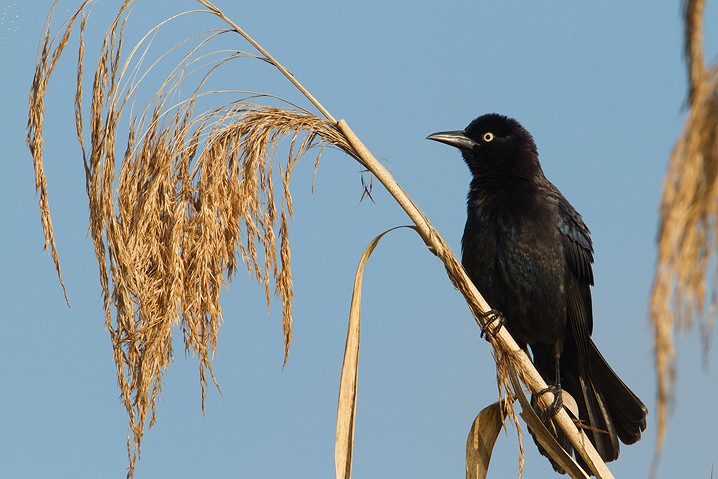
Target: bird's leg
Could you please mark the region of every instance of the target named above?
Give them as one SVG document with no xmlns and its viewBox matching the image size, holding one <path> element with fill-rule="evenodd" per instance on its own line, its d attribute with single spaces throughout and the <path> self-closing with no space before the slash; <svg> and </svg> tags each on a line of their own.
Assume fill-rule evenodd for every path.
<svg viewBox="0 0 718 479">
<path fill-rule="evenodd" d="M 486 337 L 487 341 L 489 340 L 488 335 L 494 335 L 504 326 L 506 319 L 500 311 L 496 309 L 492 309 L 481 314 L 478 316 L 482 319 L 484 324 L 480 325 L 481 331 L 480 337 L 482 338 Z M 497 326 L 494 326 L 492 331 L 489 330 L 490 325 L 495 322 L 497 322 Z"/>
<path fill-rule="evenodd" d="M 557 414 L 563 406 L 562 390 L 561 386 L 560 369 L 560 355 L 555 355 L 555 384 L 551 385 L 541 390 L 536 394 L 540 395 L 550 391 L 554 395 L 554 399 L 551 405 L 541 415 L 541 419 L 543 422 L 547 422 Z"/>
</svg>

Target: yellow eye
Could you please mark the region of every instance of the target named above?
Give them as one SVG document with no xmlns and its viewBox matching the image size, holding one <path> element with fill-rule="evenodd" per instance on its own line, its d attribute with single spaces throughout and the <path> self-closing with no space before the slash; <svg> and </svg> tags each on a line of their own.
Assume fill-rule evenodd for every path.
<svg viewBox="0 0 718 479">
<path fill-rule="evenodd" d="M 486 142 L 491 142 L 494 138 L 494 137 L 493 133 L 489 132 L 486 132 L 483 136 L 483 140 Z"/>
</svg>

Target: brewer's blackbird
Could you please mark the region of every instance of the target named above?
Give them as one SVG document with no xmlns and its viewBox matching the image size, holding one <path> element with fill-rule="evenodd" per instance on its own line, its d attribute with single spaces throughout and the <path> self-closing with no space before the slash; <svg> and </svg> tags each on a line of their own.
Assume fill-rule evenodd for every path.
<svg viewBox="0 0 718 479">
<path fill-rule="evenodd" d="M 646 426 L 647 408 L 616 374 L 604 359 L 591 338 L 593 323 L 591 299 L 593 249 L 589 231 L 582 218 L 558 190 L 543 174 L 536 145 L 530 133 L 515 120 L 498 114 L 487 114 L 474 119 L 465 130 L 435 133 L 426 138 L 453 146 L 459 149 L 472 174 L 467 204 L 468 217 L 462 240 L 462 264 L 477 288 L 492 307 L 501 312 L 507 328 L 522 348 L 530 347 L 534 364 L 547 383 L 554 387 L 559 407 L 561 389 L 567 391 L 577 402 L 580 419 L 586 426 L 585 431 L 604 461 L 615 460 L 619 454 L 619 439 L 626 444 L 637 442 Z M 571 455 L 572 447 L 560 430 L 557 439 Z M 562 472 L 560 467 L 552 461 L 555 469 Z"/>
</svg>

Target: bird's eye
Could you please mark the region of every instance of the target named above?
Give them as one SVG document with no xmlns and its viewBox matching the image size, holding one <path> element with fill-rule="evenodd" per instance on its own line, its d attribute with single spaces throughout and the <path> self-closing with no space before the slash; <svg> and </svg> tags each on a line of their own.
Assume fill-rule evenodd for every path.
<svg viewBox="0 0 718 479">
<path fill-rule="evenodd" d="M 494 138 L 494 134 L 490 132 L 486 132 L 483 136 L 483 140 L 486 142 L 491 142 Z"/>
</svg>

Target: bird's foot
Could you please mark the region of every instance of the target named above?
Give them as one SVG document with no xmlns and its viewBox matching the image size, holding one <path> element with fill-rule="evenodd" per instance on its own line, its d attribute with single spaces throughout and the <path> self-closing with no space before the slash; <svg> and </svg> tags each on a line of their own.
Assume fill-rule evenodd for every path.
<svg viewBox="0 0 718 479">
<path fill-rule="evenodd" d="M 537 392 L 537 395 L 541 395 L 548 392 L 552 393 L 554 397 L 552 404 L 545 410 L 541 413 L 540 418 L 542 422 L 546 423 L 554 417 L 560 411 L 563 406 L 562 387 L 554 385 L 551 385 Z"/>
<path fill-rule="evenodd" d="M 489 340 L 489 336 L 494 336 L 503 327 L 506 322 L 506 319 L 500 311 L 496 309 L 492 309 L 479 315 L 480 318 L 484 320 L 482 325 L 480 326 L 481 330 L 480 337 Z M 494 322 L 498 323 L 492 327 Z"/>
</svg>

